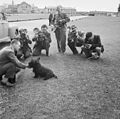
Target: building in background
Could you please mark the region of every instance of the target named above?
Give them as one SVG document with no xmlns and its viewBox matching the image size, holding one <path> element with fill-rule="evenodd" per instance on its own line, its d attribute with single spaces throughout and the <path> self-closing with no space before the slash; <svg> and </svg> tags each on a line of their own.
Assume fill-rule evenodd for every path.
<svg viewBox="0 0 120 119">
<path fill-rule="evenodd" d="M 38 7 L 32 6 L 31 13 L 40 13 L 40 9 Z"/>
<path fill-rule="evenodd" d="M 13 0 L 12 0 L 12 4 L 8 5 L 5 10 L 6 13 L 11 14 L 16 14 L 17 12 L 17 5 L 15 5 Z"/>
<path fill-rule="evenodd" d="M 8 5 L 8 6 L 5 11 L 6 11 L 6 13 L 12 14 L 16 14 L 17 12 L 17 5 L 12 6 L 14 5 Z"/>
<path fill-rule="evenodd" d="M 68 7 L 64 7 L 60 6 L 62 7 L 62 12 L 63 12 L 71 16 L 74 15 L 76 15 L 76 10 L 77 9 Z M 56 12 L 56 8 L 58 7 L 46 7 L 44 8 L 46 13 L 55 13 Z"/>
<path fill-rule="evenodd" d="M 53 6 L 49 7 L 50 6 L 43 8 L 39 8 L 33 5 L 31 5 L 25 2 L 23 2 L 19 4 L 17 4 L 15 5 L 13 0 L 12 1 L 11 5 L 7 5 L 7 7 L 3 6 L 5 5 L 1 6 L 0 7 L 0 11 L 3 11 L 9 14 L 42 14 L 44 15 L 52 13 L 55 14 L 56 12 L 56 10 L 57 6 Z M 100 15 L 98 16 L 120 16 L 120 3 L 118 9 L 118 11 L 117 12 L 113 12 L 99 11 L 88 11 L 90 12 L 83 11 L 85 12 L 81 11 L 78 11 L 74 8 L 69 7 L 65 7 L 61 6 L 62 8 L 62 12 L 63 12 L 70 16 L 83 15 L 96 16 Z"/>
<path fill-rule="evenodd" d="M 62 7 L 62 11 L 67 14 L 72 16 L 75 15 L 76 15 L 76 9 L 74 8 L 66 7 Z"/>
<path fill-rule="evenodd" d="M 23 2 L 22 3 L 17 5 L 17 12 L 21 14 L 26 14 L 31 13 L 32 9 L 31 5 L 27 4 L 29 3 Z"/>
<path fill-rule="evenodd" d="M 104 11 L 90 11 L 89 13 L 88 11 L 88 16 L 116 16 L 116 12 L 112 12 Z"/>
<path fill-rule="evenodd" d="M 0 12 L 4 11 L 5 7 L 4 9 L 4 6 L 0 6 Z"/>
<path fill-rule="evenodd" d="M 56 8 L 58 7 L 45 7 L 44 10 L 44 12 L 49 13 L 55 13 L 56 12 Z"/>
</svg>

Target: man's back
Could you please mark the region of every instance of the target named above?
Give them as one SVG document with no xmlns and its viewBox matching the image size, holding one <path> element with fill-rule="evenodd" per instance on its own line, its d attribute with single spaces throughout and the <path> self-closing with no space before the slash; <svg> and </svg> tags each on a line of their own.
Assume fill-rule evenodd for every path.
<svg viewBox="0 0 120 119">
<path fill-rule="evenodd" d="M 14 50 L 12 50 L 11 46 L 6 46 L 8 47 L 4 47 L 1 51 L 0 49 L 0 67 L 1 67 L 7 64 L 8 63 L 12 63 L 16 66 L 20 68 L 24 68 L 23 69 L 27 66 L 25 64 L 19 61 L 15 55 Z"/>
<path fill-rule="evenodd" d="M 14 52 L 11 48 L 10 46 L 8 46 L 4 47 L 4 48 L 0 50 L 0 66 L 2 66 L 10 62 L 10 60 L 8 56 L 9 56 L 9 53 L 14 53 Z"/>
</svg>

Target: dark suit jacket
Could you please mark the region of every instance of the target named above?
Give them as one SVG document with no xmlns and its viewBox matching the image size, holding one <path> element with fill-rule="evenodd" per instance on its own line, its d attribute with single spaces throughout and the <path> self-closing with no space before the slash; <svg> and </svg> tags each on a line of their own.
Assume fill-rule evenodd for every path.
<svg viewBox="0 0 120 119">
<path fill-rule="evenodd" d="M 15 55 L 15 53 L 10 46 L 6 46 L 8 47 L 4 47 L 4 48 L 0 50 L 0 72 L 2 69 L 2 67 L 8 63 L 12 63 L 15 64 L 16 67 L 23 68 L 24 69 L 26 67 L 24 63 L 20 62 Z"/>
<path fill-rule="evenodd" d="M 100 37 L 98 35 L 94 35 L 94 38 L 90 39 L 85 38 L 87 39 L 85 39 L 85 44 L 91 44 L 92 45 L 90 49 L 92 50 L 96 48 L 97 47 L 101 47 L 102 46 Z"/>
</svg>

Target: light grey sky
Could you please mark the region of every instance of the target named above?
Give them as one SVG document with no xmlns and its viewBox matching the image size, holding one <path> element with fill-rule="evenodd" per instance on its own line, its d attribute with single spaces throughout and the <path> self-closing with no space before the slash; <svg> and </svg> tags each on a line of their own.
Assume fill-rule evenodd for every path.
<svg viewBox="0 0 120 119">
<path fill-rule="evenodd" d="M 64 7 L 69 7 L 76 8 L 78 12 L 79 11 L 95 11 L 93 10 L 102 11 L 110 11 L 117 12 L 118 6 L 120 2 L 120 0 L 14 0 L 14 3 L 17 4 L 18 4 L 24 1 L 30 4 L 30 5 L 34 5 L 33 4 L 38 7 L 40 8 L 44 8 L 46 6 L 53 6 L 62 5 Z M 6 3 L 7 4 L 11 4 L 12 2 L 12 0 L 0 0 L 0 5 L 2 5 Z"/>
</svg>

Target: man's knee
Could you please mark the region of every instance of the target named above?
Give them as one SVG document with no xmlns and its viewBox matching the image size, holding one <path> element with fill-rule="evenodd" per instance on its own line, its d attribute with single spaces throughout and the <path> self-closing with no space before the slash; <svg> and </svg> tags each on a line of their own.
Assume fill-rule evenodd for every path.
<svg viewBox="0 0 120 119">
<path fill-rule="evenodd" d="M 84 48 L 86 47 L 81 47 L 82 52 L 84 52 L 84 53 L 87 58 L 92 56 L 90 49 Z"/>
<path fill-rule="evenodd" d="M 101 48 L 100 47 L 96 47 L 96 51 L 98 55 L 99 57 L 101 53 Z"/>
<path fill-rule="evenodd" d="M 4 68 L 4 74 L 6 78 L 13 78 L 16 73 L 16 69 L 17 69 L 15 64 L 11 63 L 9 63 L 5 65 Z"/>
<path fill-rule="evenodd" d="M 6 64 L 3 66 L 4 71 L 6 68 L 6 70 L 10 69 L 14 70 L 12 69 L 16 69 L 16 67 L 14 63 L 11 62 Z"/>
</svg>

